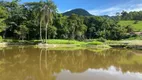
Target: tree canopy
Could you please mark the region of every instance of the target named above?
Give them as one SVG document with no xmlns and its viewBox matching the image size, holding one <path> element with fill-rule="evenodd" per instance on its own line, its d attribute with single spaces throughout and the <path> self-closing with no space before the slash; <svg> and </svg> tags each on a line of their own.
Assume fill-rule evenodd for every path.
<svg viewBox="0 0 142 80">
<path fill-rule="evenodd" d="M 115 19 L 102 16 L 85 16 L 74 14 L 72 14 L 68 16 L 62 15 L 61 13 L 57 13 L 57 8 L 53 1 L 49 0 L 45 1 L 34 2 L 30 2 L 22 4 L 19 4 L 19 0 L 14 0 L 10 2 L 4 1 L 0 1 L 0 36 L 4 37 L 2 38 L 22 39 L 30 40 L 33 39 L 73 39 L 80 40 L 89 39 L 100 38 L 111 39 L 115 40 L 127 38 L 128 36 L 127 34 L 129 30 L 128 29 L 127 27 L 118 25 L 116 20 Z M 123 12 L 122 15 L 123 19 L 127 19 L 126 16 L 129 16 L 127 12 Z M 132 14 L 133 14 L 133 16 L 135 12 L 130 12 L 129 15 Z M 137 18 L 138 19 L 142 19 L 138 16 L 136 14 Z M 130 17 L 131 19 L 135 19 L 136 17 Z M 136 13 L 139 14 L 141 14 L 141 12 Z"/>
</svg>

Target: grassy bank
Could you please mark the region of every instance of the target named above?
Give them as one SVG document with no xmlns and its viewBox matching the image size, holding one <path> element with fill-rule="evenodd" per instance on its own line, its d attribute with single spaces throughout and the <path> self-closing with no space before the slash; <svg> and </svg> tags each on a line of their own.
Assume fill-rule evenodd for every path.
<svg viewBox="0 0 142 80">
<path fill-rule="evenodd" d="M 103 45 L 103 42 L 97 41 L 98 40 L 84 41 L 70 40 L 56 39 L 48 39 L 47 42 L 47 44 L 69 44 L 82 45 Z M 5 42 L 9 43 L 10 44 L 15 43 L 28 44 L 35 44 L 42 43 L 42 41 L 38 40 L 23 40 L 25 41 L 19 40 L 8 39 L 4 39 L 0 41 L 0 43 Z"/>
<path fill-rule="evenodd" d="M 106 45 L 105 44 L 105 43 L 95 40 L 88 41 L 84 41 L 70 40 L 64 40 L 54 39 L 51 39 L 47 40 L 48 45 L 44 45 L 40 44 L 38 46 L 39 48 L 43 48 L 47 47 L 51 49 L 52 51 L 52 49 L 55 50 L 62 50 L 62 49 L 66 50 L 70 50 L 83 49 L 89 49 L 97 51 L 100 51 L 111 48 L 110 46 Z"/>
<path fill-rule="evenodd" d="M 54 39 L 51 39 L 47 40 L 48 45 L 44 44 L 46 45 L 42 46 L 43 47 L 47 46 L 50 47 L 75 47 L 88 48 L 86 47 L 90 48 L 99 49 L 103 49 L 112 47 L 125 48 L 141 49 L 142 51 L 142 40 L 123 40 L 117 41 L 111 40 L 107 40 L 103 42 L 98 41 L 97 39 L 91 40 L 80 41 L 74 40 L 70 40 Z M 8 40 L 3 40 L 3 42 L 7 42 L 7 45 L 36 45 L 40 43 L 42 42 L 39 40 L 31 40 L 29 41 L 25 40 L 24 42 L 20 40 L 14 40 L 6 39 Z M 3 45 L 2 43 L 1 45 Z"/>
<path fill-rule="evenodd" d="M 99 41 L 95 40 L 89 41 L 81 41 L 73 40 L 69 40 L 55 39 L 48 39 L 47 42 L 49 44 L 69 44 L 82 45 L 103 45 L 103 43 Z M 38 40 L 34 40 L 31 42 L 35 42 L 35 43 L 40 41 Z"/>
</svg>

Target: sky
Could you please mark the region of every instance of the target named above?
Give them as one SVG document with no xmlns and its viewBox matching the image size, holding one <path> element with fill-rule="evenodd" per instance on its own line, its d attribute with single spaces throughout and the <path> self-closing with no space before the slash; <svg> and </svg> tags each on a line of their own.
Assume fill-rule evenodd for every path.
<svg viewBox="0 0 142 80">
<path fill-rule="evenodd" d="M 108 15 L 112 16 L 116 14 L 118 12 L 122 12 L 123 10 L 128 12 L 133 11 L 138 11 L 142 10 L 142 0 L 53 0 L 56 5 L 57 5 L 58 9 L 59 12 L 61 13 L 77 8 L 81 8 L 85 9 L 89 12 L 94 15 Z M 21 0 L 22 3 L 27 2 L 40 1 L 38 0 Z"/>
</svg>

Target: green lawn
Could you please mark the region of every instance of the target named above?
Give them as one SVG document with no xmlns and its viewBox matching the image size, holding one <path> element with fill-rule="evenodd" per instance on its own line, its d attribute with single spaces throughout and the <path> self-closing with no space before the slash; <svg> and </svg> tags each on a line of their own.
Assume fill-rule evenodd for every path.
<svg viewBox="0 0 142 80">
<path fill-rule="evenodd" d="M 136 21 L 132 20 L 131 21 L 129 20 L 127 21 L 120 21 L 119 24 L 123 26 L 125 26 L 129 25 L 133 26 L 134 30 L 137 31 L 142 31 L 142 21 L 140 21 L 136 24 L 133 23 Z"/>
</svg>

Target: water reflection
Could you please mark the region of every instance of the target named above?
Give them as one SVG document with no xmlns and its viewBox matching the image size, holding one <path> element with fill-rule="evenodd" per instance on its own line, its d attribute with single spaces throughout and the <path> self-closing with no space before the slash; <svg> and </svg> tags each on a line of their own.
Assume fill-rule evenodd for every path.
<svg viewBox="0 0 142 80">
<path fill-rule="evenodd" d="M 113 72 L 120 72 L 125 75 L 126 74 L 128 74 L 128 70 L 129 71 L 134 73 L 130 75 L 134 75 L 139 72 L 142 73 L 142 56 L 138 55 L 135 54 L 137 53 L 141 53 L 140 51 L 128 50 L 122 49 L 124 50 L 114 49 L 106 50 L 106 51 L 99 53 L 94 52 L 86 49 L 84 50 L 57 50 L 41 49 L 30 47 L 20 46 L 18 47 L 14 47 L 6 48 L 2 50 L 0 50 L 0 80 L 56 80 L 56 78 L 60 80 L 60 77 L 61 73 L 63 77 L 63 75 L 64 73 L 71 74 L 69 75 L 64 75 L 65 76 L 72 76 L 75 74 L 81 74 L 85 73 L 87 77 L 88 73 L 88 71 L 90 76 L 96 74 L 111 76 L 111 75 L 105 74 L 104 75 L 103 71 L 106 72 L 110 70 L 110 69 L 107 70 L 108 67 L 112 68 L 111 65 L 113 65 L 116 67 L 121 68 Z M 61 71 L 64 70 L 69 70 L 69 72 L 67 71 Z M 118 75 L 112 75 L 113 78 L 113 76 L 120 76 Z M 55 73 L 60 75 L 55 75 L 54 75 Z M 99 78 L 99 75 L 95 75 L 98 76 Z M 73 80 L 75 79 L 70 78 Z M 113 71 L 115 69 L 114 67 Z M 101 70 L 102 68 L 102 72 Z"/>
<path fill-rule="evenodd" d="M 117 68 L 113 66 L 112 66 L 110 67 L 109 68 L 105 70 L 103 69 L 89 69 L 86 71 L 82 73 L 72 73 L 72 72 L 68 70 L 64 70 L 60 73 L 59 74 L 55 74 L 56 77 L 57 75 L 57 79 L 55 80 L 142 80 L 142 74 L 140 73 L 129 72 L 123 73 L 120 68 L 118 71 Z"/>
</svg>

